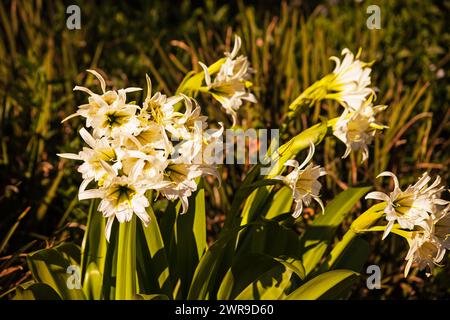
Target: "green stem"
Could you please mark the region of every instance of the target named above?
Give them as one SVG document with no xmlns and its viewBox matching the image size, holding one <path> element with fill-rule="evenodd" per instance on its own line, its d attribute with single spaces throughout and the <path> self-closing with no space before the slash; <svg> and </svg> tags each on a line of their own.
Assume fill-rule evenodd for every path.
<svg viewBox="0 0 450 320">
<path fill-rule="evenodd" d="M 373 225 L 384 215 L 383 211 L 386 205 L 385 203 L 380 203 L 373 206 L 367 210 L 352 222 L 350 228 L 343 237 L 341 241 L 332 249 L 329 260 L 321 266 L 321 271 L 331 270 L 336 264 L 342 256 L 347 248 L 355 238 L 359 234 L 363 233 Z"/>
<path fill-rule="evenodd" d="M 135 298 L 136 290 L 136 218 L 134 214 L 131 220 L 132 221 L 121 223 L 119 227 L 119 233 L 117 259 L 116 290 L 115 295 L 116 300 L 130 300 Z"/>
</svg>

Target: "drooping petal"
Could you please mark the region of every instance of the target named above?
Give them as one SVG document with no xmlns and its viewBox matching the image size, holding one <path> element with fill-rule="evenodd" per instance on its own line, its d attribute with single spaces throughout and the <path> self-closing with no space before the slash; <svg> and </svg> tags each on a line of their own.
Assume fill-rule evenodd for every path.
<svg viewBox="0 0 450 320">
<path fill-rule="evenodd" d="M 311 140 L 310 142 L 309 140 L 309 149 L 308 154 L 304 161 L 297 167 L 300 169 L 301 169 L 310 162 L 313 156 L 315 151 L 315 147 Z"/>
<path fill-rule="evenodd" d="M 68 159 L 75 160 L 82 160 L 82 159 L 78 154 L 70 153 L 58 153 L 57 156 Z"/>
<path fill-rule="evenodd" d="M 394 182 L 394 188 L 396 189 L 400 189 L 399 184 L 399 183 L 398 179 L 395 174 L 389 171 L 385 171 L 381 173 L 377 176 L 377 178 L 381 177 L 386 176 L 392 177 Z"/>
<path fill-rule="evenodd" d="M 382 239 L 383 240 L 385 239 L 392 229 L 395 223 L 395 220 L 390 220 L 392 221 L 389 221 L 383 234 Z"/>
<path fill-rule="evenodd" d="M 365 196 L 366 201 L 368 199 L 378 200 L 388 202 L 390 202 L 390 197 L 384 193 L 376 191 L 372 192 L 371 192 Z"/>
<path fill-rule="evenodd" d="M 291 159 L 289 160 L 287 160 L 284 164 L 284 166 L 290 166 L 296 168 L 300 167 L 299 166 L 299 165 L 298 161 Z"/>
<path fill-rule="evenodd" d="M 211 77 L 207 66 L 201 62 L 199 62 L 200 65 L 204 71 L 205 77 L 205 82 L 208 88 L 212 87 L 211 86 Z"/>
<path fill-rule="evenodd" d="M 229 55 L 229 58 L 234 59 L 237 55 L 241 47 L 241 42 L 242 42 L 240 37 L 236 35 L 235 34 L 235 39 L 234 46 L 232 51 Z"/>
<path fill-rule="evenodd" d="M 105 93 L 106 91 L 106 83 L 103 77 L 96 71 L 91 69 L 92 70 L 85 70 L 88 72 L 92 74 L 100 81 L 102 92 Z"/>
<path fill-rule="evenodd" d="M 73 90 L 74 91 L 81 91 L 86 93 L 93 97 L 96 96 L 98 96 L 89 89 L 85 87 L 79 86 L 75 86 Z"/>
<path fill-rule="evenodd" d="M 96 141 L 92 136 L 85 128 L 81 128 L 79 132 L 83 140 L 93 149 L 97 148 L 96 147 Z"/>
<path fill-rule="evenodd" d="M 107 241 L 109 242 L 111 233 L 112 226 L 115 218 L 114 214 L 113 216 L 108 217 L 105 230 L 105 233 Z"/>
<path fill-rule="evenodd" d="M 152 85 L 150 77 L 146 74 L 147 90 L 147 95 L 146 99 L 150 99 L 152 95 Z"/>
<path fill-rule="evenodd" d="M 90 190 L 86 190 L 80 193 L 79 194 L 78 196 L 79 200 L 84 200 L 88 199 L 101 198 L 105 195 L 104 194 L 101 190 L 96 189 L 92 189 Z"/>
</svg>

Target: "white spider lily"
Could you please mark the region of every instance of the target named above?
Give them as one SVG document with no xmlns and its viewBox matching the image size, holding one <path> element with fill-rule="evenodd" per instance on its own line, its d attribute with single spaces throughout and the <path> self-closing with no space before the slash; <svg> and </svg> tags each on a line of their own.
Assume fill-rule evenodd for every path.
<svg viewBox="0 0 450 320">
<path fill-rule="evenodd" d="M 203 130 L 207 129 L 207 117 L 201 114 L 201 109 L 196 100 L 188 97 L 183 94 L 179 95 L 183 100 L 185 111 L 184 113 L 179 113 L 173 117 L 172 122 L 164 128 L 170 133 L 170 135 L 174 138 L 179 140 L 184 139 L 192 139 L 192 135 L 197 133 L 198 129 Z"/>
<path fill-rule="evenodd" d="M 421 230 L 412 232 L 411 238 L 408 241 L 410 248 L 405 259 L 407 263 L 405 267 L 405 276 L 406 278 L 413 263 L 417 264 L 419 270 L 427 269 L 426 275 L 430 277 L 435 265 L 439 265 L 445 256 L 446 250 L 450 250 L 450 217 L 449 212 L 450 206 L 448 206 L 443 210 L 438 212 L 420 224 Z"/>
<path fill-rule="evenodd" d="M 436 197 L 437 190 L 443 190 L 437 187 L 440 181 L 439 176 L 432 185 L 428 187 L 428 183 L 431 179 L 427 173 L 423 174 L 416 184 L 408 186 L 405 191 L 400 190 L 399 182 L 396 176 L 391 172 L 386 171 L 379 174 L 377 177 L 388 176 L 392 177 L 394 182 L 394 189 L 389 195 L 376 191 L 370 193 L 364 198 L 385 201 L 387 205 L 384 210 L 388 223 L 383 235 L 383 239 L 389 234 L 396 220 L 401 228 L 413 230 L 414 226 L 420 225 L 432 214 L 436 211 L 436 205 L 441 205 L 448 202 Z"/>
<path fill-rule="evenodd" d="M 446 208 L 433 214 L 432 221 L 433 219 L 434 234 L 443 247 L 450 251 L 450 204 Z"/>
<path fill-rule="evenodd" d="M 174 156 L 180 162 L 192 164 L 210 164 L 214 163 L 213 158 L 217 149 L 221 150 L 222 137 L 224 128 L 222 123 L 219 122 L 220 128 L 215 130 L 211 133 L 202 129 L 203 122 L 197 121 L 194 125 L 193 129 L 185 139 L 179 143 L 174 151 Z"/>
<path fill-rule="evenodd" d="M 233 124 L 235 126 L 237 119 L 237 111 L 243 103 L 243 99 L 253 103 L 257 103 L 255 96 L 247 90 L 248 83 L 247 79 L 251 70 L 249 64 L 247 57 L 243 55 L 236 57 L 241 46 L 241 41 L 240 37 L 236 36 L 235 39 L 234 47 L 231 53 L 225 52 L 226 58 L 215 78 L 213 81 L 207 67 L 204 63 L 199 62 L 204 71 L 205 77 L 205 81 L 208 91 L 222 106 L 225 110 L 226 113 L 232 116 Z"/>
<path fill-rule="evenodd" d="M 220 182 L 220 176 L 217 171 L 212 165 L 202 164 L 195 164 L 185 163 L 183 158 L 179 158 L 175 160 L 170 160 L 170 164 L 165 168 L 164 176 L 166 185 L 158 189 L 167 199 L 171 200 L 180 199 L 182 206 L 181 215 L 187 212 L 189 205 L 188 199 L 197 189 L 197 184 L 196 179 L 205 175 L 214 175 Z"/>
<path fill-rule="evenodd" d="M 332 73 L 334 77 L 327 86 L 329 92 L 326 97 L 339 101 L 344 107 L 347 107 L 351 110 L 357 110 L 369 94 L 373 93 L 372 89 L 368 87 L 370 84 L 370 75 L 371 71 L 370 64 L 360 61 L 359 58 L 361 51 L 355 57 L 349 49 L 345 48 L 341 54 L 345 57 L 341 60 L 337 57 L 334 56 L 329 59 L 335 61 L 336 65 Z"/>
<path fill-rule="evenodd" d="M 290 160 L 286 161 L 285 166 L 290 166 L 294 168 L 287 176 L 277 176 L 273 178 L 281 180 L 292 190 L 294 200 L 296 204 L 293 216 L 295 219 L 302 213 L 303 205 L 309 206 L 313 198 L 320 206 L 323 213 L 324 207 L 319 195 L 321 184 L 318 180 L 319 177 L 326 174 L 325 170 L 319 166 L 314 166 L 310 162 L 314 154 L 315 150 L 314 144 L 310 142 L 310 146 L 308 154 L 305 160 L 300 164 L 295 160 Z"/>
<path fill-rule="evenodd" d="M 352 151 L 362 150 L 362 162 L 364 162 L 369 156 L 368 146 L 372 141 L 377 129 L 383 129 L 387 127 L 375 122 L 375 115 L 379 112 L 386 109 L 388 106 L 372 106 L 371 99 L 364 102 L 357 110 L 353 111 L 345 110 L 333 127 L 333 134 L 347 146 L 346 150 L 342 158 L 346 158 Z"/>
<path fill-rule="evenodd" d="M 164 150 L 160 150 L 144 147 L 139 150 L 130 150 L 126 152 L 126 156 L 123 161 L 123 174 L 129 175 L 137 162 L 142 161 L 143 165 L 141 171 L 142 178 L 153 182 L 158 181 L 162 181 L 163 177 L 163 173 L 166 167 L 168 162 L 167 155 Z"/>
<path fill-rule="evenodd" d="M 188 209 L 189 204 L 188 199 L 197 189 L 197 184 L 195 179 L 201 176 L 203 172 L 200 166 L 196 165 L 172 162 L 166 169 L 164 174 L 166 181 L 170 183 L 166 186 L 158 190 L 168 199 L 171 200 L 180 199 L 182 204 L 182 214 L 186 213 Z"/>
<path fill-rule="evenodd" d="M 410 244 L 410 248 L 405 259 L 407 261 L 404 273 L 406 278 L 413 263 L 416 263 L 420 270 L 427 269 L 426 275 L 430 276 L 433 270 L 435 265 L 440 263 L 443 259 L 446 251 L 433 235 L 428 232 L 420 232 L 414 231 L 412 238 L 409 242 Z"/>
<path fill-rule="evenodd" d="M 111 145 L 109 140 L 105 137 L 98 139 L 93 138 L 85 128 L 82 128 L 79 132 L 84 141 L 88 144 L 89 148 L 84 147 L 78 154 L 66 153 L 57 154 L 59 156 L 65 158 L 85 161 L 77 170 L 81 173 L 84 180 L 80 188 L 81 193 L 87 185 L 93 180 L 98 181 L 105 178 L 108 173 L 100 162 L 103 161 L 110 164 L 115 176 L 122 167 L 121 159 L 123 158 L 123 151 L 119 148 L 113 148 Z"/>
<path fill-rule="evenodd" d="M 117 92 L 112 90 L 106 91 L 106 83 L 104 79 L 97 71 L 93 70 L 86 70 L 95 76 L 99 81 L 101 86 L 102 94 L 100 95 L 93 92 L 89 89 L 85 87 L 79 86 L 75 86 L 74 91 L 82 91 L 89 94 L 88 104 L 80 105 L 78 108 L 77 112 L 65 118 L 62 122 L 77 116 L 81 116 L 86 118 L 86 127 L 93 127 L 93 122 L 99 111 L 103 108 L 108 108 L 109 106 L 116 107 L 123 104 L 126 98 L 126 93 L 129 93 L 142 90 L 141 88 L 133 87 L 122 89 Z"/>
<path fill-rule="evenodd" d="M 105 136 L 114 138 L 118 138 L 129 135 L 135 134 L 139 132 L 139 121 L 136 115 L 137 106 L 125 103 L 125 100 L 120 99 L 120 103 L 114 104 L 110 106 L 101 107 L 98 111 L 96 115 L 92 120 L 92 126 L 94 129 L 93 133 L 95 137 L 101 137 Z"/>
<path fill-rule="evenodd" d="M 162 126 L 166 126 L 172 123 L 174 118 L 182 116 L 182 114 L 174 111 L 174 105 L 181 101 L 184 98 L 181 95 L 167 98 L 167 96 L 158 92 L 152 95 L 152 85 L 150 77 L 146 74 L 147 88 L 147 95 L 144 101 L 143 106 L 138 117 L 141 122 L 141 126 L 145 127 L 150 123 L 154 123 Z"/>
<path fill-rule="evenodd" d="M 128 176 L 119 176 L 112 178 L 109 182 L 98 189 L 93 189 L 82 191 L 79 195 L 79 200 L 98 198 L 102 199 L 98 207 L 98 211 L 102 212 L 104 217 L 108 218 L 106 226 L 106 238 L 109 240 L 112 224 L 115 217 L 121 223 L 130 221 L 134 213 L 136 214 L 146 226 L 150 219 L 145 209 L 150 205 L 144 193 L 150 189 L 156 189 L 165 186 L 167 183 L 159 182 L 151 182 L 139 179 L 145 162 L 137 162 Z M 104 161 L 102 164 L 108 172 L 112 170 Z"/>
</svg>

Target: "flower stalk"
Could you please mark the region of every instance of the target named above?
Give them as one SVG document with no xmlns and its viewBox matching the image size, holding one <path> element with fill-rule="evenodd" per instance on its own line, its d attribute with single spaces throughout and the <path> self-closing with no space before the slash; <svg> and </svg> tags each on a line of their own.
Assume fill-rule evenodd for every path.
<svg viewBox="0 0 450 320">
<path fill-rule="evenodd" d="M 383 217 L 384 213 L 383 211 L 386 205 L 387 204 L 382 203 L 374 205 L 367 210 L 357 218 L 352 223 L 349 230 L 345 233 L 343 237 L 332 250 L 329 256 L 329 260 L 321 266 L 321 271 L 332 269 L 336 264 L 342 256 L 346 249 L 352 242 L 356 237 L 363 233 L 368 232 L 368 229 L 372 227 L 379 219 Z"/>
<path fill-rule="evenodd" d="M 134 215 L 128 223 L 122 223 L 119 225 L 118 250 L 118 254 L 120 254 L 120 259 L 117 259 L 117 268 L 116 281 L 115 300 L 130 300 L 134 299 L 137 292 L 136 283 L 136 218 Z"/>
</svg>

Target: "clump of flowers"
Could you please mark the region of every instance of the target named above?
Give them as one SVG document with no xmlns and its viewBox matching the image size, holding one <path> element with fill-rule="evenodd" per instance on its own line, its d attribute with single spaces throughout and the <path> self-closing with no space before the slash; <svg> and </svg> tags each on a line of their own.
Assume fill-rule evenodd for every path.
<svg viewBox="0 0 450 320">
<path fill-rule="evenodd" d="M 362 62 L 359 58 L 361 49 L 355 57 L 347 48 L 342 51 L 344 57 L 341 62 L 337 57 L 329 58 L 336 62 L 336 66 L 332 73 L 325 78 L 330 77 L 326 83 L 327 91 L 325 98 L 332 99 L 338 101 L 345 109 L 333 127 L 333 134 L 346 145 L 346 151 L 342 157 L 345 158 L 353 151 L 362 151 L 362 162 L 368 159 L 369 155 L 368 145 L 372 142 L 374 136 L 377 130 L 381 130 L 388 127 L 376 122 L 375 115 L 388 107 L 386 106 L 374 106 L 373 101 L 375 96 L 373 89 L 369 88 L 371 83 L 370 76 L 371 70 L 370 63 Z"/>
<path fill-rule="evenodd" d="M 299 107 L 303 105 L 312 106 L 316 103 L 326 99 L 333 100 L 339 103 L 344 109 L 339 118 L 333 122 L 333 134 L 347 146 L 343 158 L 347 157 L 352 151 L 362 151 L 362 161 L 368 160 L 369 155 L 368 146 L 372 141 L 377 130 L 381 130 L 387 127 L 376 122 L 375 117 L 378 113 L 386 109 L 388 106 L 374 106 L 373 102 L 375 98 L 374 90 L 370 88 L 371 82 L 370 74 L 371 72 L 371 63 L 360 61 L 361 49 L 356 56 L 346 47 L 342 52 L 343 57 L 342 60 L 334 56 L 330 58 L 336 63 L 334 70 L 322 78 L 306 89 L 293 101 L 289 107 L 288 120 L 294 116 Z M 287 120 L 283 125 L 286 127 Z"/>
<path fill-rule="evenodd" d="M 149 224 L 149 217 L 145 209 L 150 205 L 145 192 L 154 190 L 170 200 L 181 199 L 183 214 L 188 210 L 188 198 L 197 188 L 198 178 L 204 175 L 213 175 L 219 177 L 214 166 L 204 161 L 202 153 L 205 148 L 216 143 L 223 130 L 222 126 L 213 134 L 202 133 L 208 126 L 206 117 L 202 115 L 200 107 L 195 100 L 184 95 L 169 97 L 159 92 L 152 95 L 151 79 L 147 76 L 147 95 L 142 106 L 127 102 L 126 94 L 142 90 L 138 88 L 130 88 L 106 91 L 106 82 L 100 74 L 93 70 L 87 70 L 100 81 L 102 93 L 98 95 L 87 88 L 77 86 L 73 89 L 89 93 L 88 103 L 80 106 L 75 114 L 68 117 L 64 121 L 75 116 L 80 116 L 86 119 L 86 128 L 92 128 L 92 134 L 85 128 L 80 129 L 80 135 L 87 144 L 78 154 L 68 153 L 59 154 L 60 157 L 83 161 L 78 170 L 82 175 L 83 181 L 79 188 L 79 200 L 97 198 L 101 199 L 98 209 L 107 218 L 106 237 L 109 238 L 113 221 L 116 217 L 120 223 L 130 221 L 135 213 L 145 225 Z M 182 108 L 174 108 L 177 103 Z M 93 188 L 87 188 L 95 184 Z"/>
<path fill-rule="evenodd" d="M 426 172 L 415 184 L 409 186 L 403 191 L 400 187 L 398 179 L 392 172 L 383 172 L 377 177 L 388 176 L 392 177 L 394 184 L 394 189 L 389 195 L 377 191 L 369 193 L 365 198 L 384 201 L 386 204 L 384 211 L 388 223 L 384 229 L 383 239 L 391 232 L 397 233 L 405 237 L 408 241 L 410 248 L 406 257 L 407 263 L 405 270 L 406 277 L 413 263 L 417 263 L 420 270 L 427 268 L 428 270 L 427 275 L 430 275 L 435 265 L 440 263 L 445 255 L 445 251 L 450 249 L 450 207 L 449 202 L 440 198 L 445 188 L 441 184 L 441 179 L 438 175 L 432 184 L 429 185 L 431 178 Z M 412 231 L 406 232 L 398 232 L 405 229 Z"/>
</svg>

